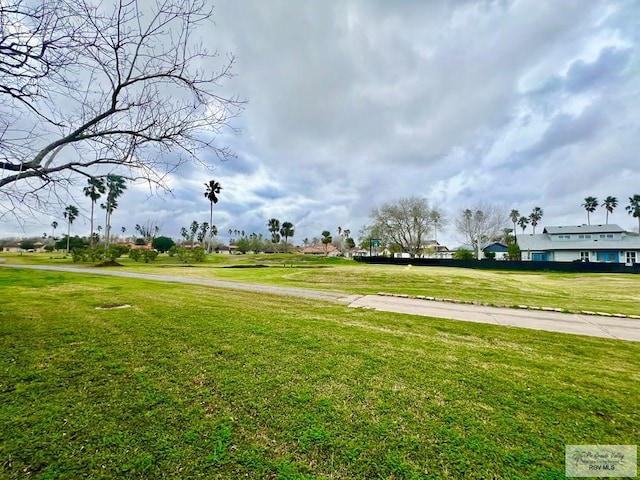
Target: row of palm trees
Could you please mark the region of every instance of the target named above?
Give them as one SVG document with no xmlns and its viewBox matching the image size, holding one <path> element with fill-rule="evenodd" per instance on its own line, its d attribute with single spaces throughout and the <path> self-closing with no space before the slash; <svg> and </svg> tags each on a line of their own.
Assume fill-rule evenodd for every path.
<svg viewBox="0 0 640 480">
<path fill-rule="evenodd" d="M 536 227 L 539 223 L 544 214 L 543 209 L 539 207 L 535 207 L 532 211 L 528 216 L 524 216 L 516 209 L 511 210 L 509 217 L 513 224 L 513 232 L 517 237 L 516 230 L 516 223 L 522 230 L 523 235 L 528 225 L 531 224 L 534 235 Z"/>
<path fill-rule="evenodd" d="M 535 235 L 535 229 L 542 217 L 544 212 L 540 207 L 535 207 L 530 215 L 526 216 L 521 216 L 520 212 L 516 209 L 511 210 L 509 217 L 513 224 L 513 228 L 514 236 L 516 233 L 516 225 L 521 227 L 523 235 L 529 223 L 533 228 L 533 232 Z M 590 226 L 590 214 L 596 211 L 599 206 L 604 208 L 606 212 L 606 224 L 608 224 L 608 217 L 618 205 L 618 199 L 613 196 L 607 196 L 601 205 L 597 198 L 592 196 L 587 196 L 581 206 L 586 209 L 588 223 Z M 625 206 L 627 213 L 638 219 L 638 228 L 640 233 L 640 194 L 635 194 L 629 198 L 629 204 Z"/>
<path fill-rule="evenodd" d="M 100 205 L 105 211 L 105 223 L 106 227 L 105 238 L 105 250 L 109 245 L 109 240 L 111 228 L 111 217 L 113 212 L 118 206 L 118 200 L 127 188 L 124 177 L 112 174 L 109 174 L 103 177 L 89 177 L 86 185 L 83 189 L 83 194 L 91 200 L 90 227 L 90 243 L 91 247 L 95 247 L 94 222 L 94 216 L 95 206 L 97 202 L 102 196 L 106 194 L 106 201 Z M 68 226 L 67 233 L 67 254 L 70 250 L 70 234 L 71 226 L 79 215 L 79 209 L 74 205 L 67 205 L 63 212 L 63 216 L 67 221 Z M 55 220 L 51 225 L 53 238 L 55 230 L 59 225 Z"/>
<path fill-rule="evenodd" d="M 267 225 L 268 229 L 272 236 L 272 243 L 276 244 L 279 243 L 281 238 L 284 237 L 284 246 L 285 252 L 287 248 L 288 238 L 293 237 L 295 233 L 294 226 L 291 222 L 287 221 L 281 224 L 279 219 L 273 218 L 268 221 Z"/>
<path fill-rule="evenodd" d="M 591 196 L 587 196 L 581 206 L 586 209 L 588 223 L 590 226 L 590 214 L 596 211 L 599 206 L 603 207 L 606 211 L 606 224 L 608 224 L 608 216 L 613 213 L 614 209 L 618 206 L 618 199 L 613 196 L 608 196 L 604 199 L 603 203 L 599 205 L 598 198 Z M 629 198 L 629 203 L 625 207 L 626 212 L 639 220 L 639 232 L 640 230 L 640 194 L 635 194 Z"/>
</svg>

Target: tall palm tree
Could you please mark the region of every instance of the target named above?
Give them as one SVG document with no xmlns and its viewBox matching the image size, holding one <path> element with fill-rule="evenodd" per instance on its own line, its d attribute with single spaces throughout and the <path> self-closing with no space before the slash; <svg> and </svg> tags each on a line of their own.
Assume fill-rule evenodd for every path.
<svg viewBox="0 0 640 480">
<path fill-rule="evenodd" d="M 523 235 L 527 226 L 530 222 L 529 217 L 521 216 L 518 220 L 518 224 L 521 228 L 522 230 Z"/>
<path fill-rule="evenodd" d="M 105 222 L 105 249 L 108 249 L 111 226 L 111 216 L 113 212 L 118 206 L 117 199 L 123 194 L 126 189 L 125 179 L 124 177 L 112 174 L 108 174 L 106 178 L 105 185 L 107 194 L 106 203 L 101 204 L 101 208 L 105 209 L 106 213 Z"/>
<path fill-rule="evenodd" d="M 72 205 L 68 205 L 65 209 L 63 213 L 64 217 L 68 220 L 68 225 L 67 244 L 66 253 L 70 253 L 70 230 L 72 222 L 78 217 L 79 213 L 78 208 Z"/>
<path fill-rule="evenodd" d="M 629 214 L 633 217 L 638 219 L 638 230 L 640 234 L 640 194 L 635 194 L 631 197 L 629 197 L 629 204 L 625 208 Z"/>
<path fill-rule="evenodd" d="M 598 202 L 597 198 L 592 196 L 589 196 L 584 199 L 584 203 L 581 204 L 585 209 L 587 213 L 588 223 L 589 226 L 590 224 L 590 213 L 594 212 L 598 206 Z"/>
<path fill-rule="evenodd" d="M 610 213 L 612 214 L 614 209 L 618 206 L 618 201 L 616 197 L 612 196 L 607 196 L 601 206 L 605 208 L 606 210 L 606 224 L 608 224 L 608 217 Z"/>
<path fill-rule="evenodd" d="M 272 243 L 277 244 L 280 240 L 280 235 L 279 233 L 281 225 L 279 220 L 275 218 L 273 218 L 268 221 L 267 227 L 268 225 L 268 229 L 272 236 Z"/>
<path fill-rule="evenodd" d="M 280 233 L 285 239 L 284 251 L 286 252 L 287 250 L 287 246 L 288 238 L 294 236 L 294 225 L 290 222 L 283 222 L 282 224 L 282 228 L 280 229 Z"/>
<path fill-rule="evenodd" d="M 94 245 L 94 208 L 97 201 L 106 191 L 106 189 L 103 178 L 98 177 L 89 177 L 87 184 L 83 190 L 85 196 L 91 199 L 90 228 L 90 245 L 93 249 Z"/>
<path fill-rule="evenodd" d="M 58 222 L 56 221 L 54 221 L 51 223 L 52 231 L 51 237 L 53 238 L 56 230 L 58 226 Z"/>
<path fill-rule="evenodd" d="M 326 230 L 322 232 L 322 237 L 321 241 L 324 245 L 325 255 L 328 255 L 328 244 L 332 242 L 331 232 Z"/>
<path fill-rule="evenodd" d="M 210 205 L 210 220 L 209 225 L 213 227 L 213 205 L 217 203 L 219 199 L 218 199 L 217 195 L 219 195 L 222 189 L 221 184 L 211 179 L 208 183 L 205 183 L 206 190 L 204 193 L 205 198 L 209 199 Z M 207 253 L 211 253 L 212 249 L 213 237 L 213 228 L 212 227 L 207 249 Z"/>
<path fill-rule="evenodd" d="M 533 234 L 535 234 L 535 227 L 537 226 L 543 215 L 543 210 L 539 207 L 534 207 L 533 211 L 532 212 L 529 217 L 529 219 L 533 229 Z"/>
<path fill-rule="evenodd" d="M 511 220 L 513 224 L 513 232 L 516 239 L 516 244 L 517 242 L 517 238 L 516 225 L 518 221 L 521 216 L 518 210 L 516 209 L 512 209 L 509 215 Z"/>
</svg>

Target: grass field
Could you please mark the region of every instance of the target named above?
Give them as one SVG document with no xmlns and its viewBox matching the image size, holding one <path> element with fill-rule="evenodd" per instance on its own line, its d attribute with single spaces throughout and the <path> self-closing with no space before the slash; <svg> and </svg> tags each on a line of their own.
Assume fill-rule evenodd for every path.
<svg viewBox="0 0 640 480">
<path fill-rule="evenodd" d="M 335 304 L 204 287 L 65 273 L 0 269 L 0 446 L 0 477 L 5 478 L 368 478 L 490 478 L 563 479 L 565 444 L 637 444 L 640 433 L 637 400 L 640 396 L 640 346 L 636 343 L 351 309 Z M 245 281 L 258 281 L 261 274 L 271 282 L 304 286 L 333 269 L 279 269 L 215 269 L 208 266 L 180 269 L 204 275 L 246 275 Z M 344 274 L 360 271 L 367 289 L 389 281 L 388 268 L 335 265 L 338 286 L 349 283 Z M 429 274 L 396 269 L 395 273 L 419 276 L 397 282 L 418 289 Z M 541 282 L 570 282 L 565 277 L 543 276 Z M 95 307 L 128 304 L 130 308 L 99 310 Z M 603 281 L 602 296 L 617 290 Z M 630 300 L 626 297 L 612 302 L 617 310 Z M 549 286 L 549 298 L 565 298 Z M 452 271 L 454 280 L 468 274 Z M 440 284 L 448 277 L 440 271 Z"/>
<path fill-rule="evenodd" d="M 622 274 L 583 274 L 548 272 L 523 272 L 489 271 L 441 267 L 417 267 L 368 265 L 338 258 L 320 258 L 298 255 L 210 255 L 206 263 L 187 266 L 165 255 L 161 255 L 153 264 L 136 263 L 126 258 L 118 260 L 124 265 L 123 270 L 186 277 L 203 278 L 310 288 L 360 294 L 374 294 L 382 291 L 397 294 L 421 295 L 458 300 L 484 302 L 502 306 L 523 305 L 558 308 L 570 311 L 584 310 L 632 315 L 640 315 L 640 275 Z M 6 263 L 35 263 L 82 266 L 90 268 L 89 264 L 73 264 L 70 258 L 52 258 L 45 254 L 5 255 Z M 269 268 L 228 268 L 239 265 L 265 265 Z"/>
</svg>

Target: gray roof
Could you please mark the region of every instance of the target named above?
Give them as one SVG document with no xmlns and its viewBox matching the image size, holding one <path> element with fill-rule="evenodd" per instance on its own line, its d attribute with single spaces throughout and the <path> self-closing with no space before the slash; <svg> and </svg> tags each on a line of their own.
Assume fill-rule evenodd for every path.
<svg viewBox="0 0 640 480">
<path fill-rule="evenodd" d="M 550 235 L 544 233 L 542 234 L 532 234 L 518 235 L 517 242 L 522 252 L 528 250 L 535 251 L 572 250 L 640 250 L 640 236 L 632 235 L 626 235 L 621 239 L 598 239 L 560 240 L 551 240 Z"/>
<path fill-rule="evenodd" d="M 597 225 L 588 225 L 566 226 L 550 226 L 544 228 L 543 233 L 554 234 L 564 234 L 597 233 L 620 233 L 626 230 L 615 224 L 599 224 Z"/>
</svg>

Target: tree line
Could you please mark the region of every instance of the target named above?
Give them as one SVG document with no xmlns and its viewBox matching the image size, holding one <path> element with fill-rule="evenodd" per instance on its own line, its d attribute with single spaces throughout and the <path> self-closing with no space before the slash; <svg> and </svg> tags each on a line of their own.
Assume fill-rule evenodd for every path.
<svg viewBox="0 0 640 480">
<path fill-rule="evenodd" d="M 431 207 L 427 199 L 416 197 L 408 197 L 386 203 L 370 212 L 370 222 L 360 230 L 360 241 L 361 247 L 380 242 L 382 246 L 394 251 L 407 253 L 412 257 L 421 255 L 431 248 L 437 248 L 437 231 L 450 223 L 445 213 L 436 207 Z M 529 215 L 523 215 L 516 209 L 512 209 L 509 213 L 501 206 L 485 202 L 481 202 L 471 208 L 463 208 L 452 219 L 456 230 L 471 247 L 476 258 L 480 258 L 480 252 L 483 245 L 492 241 L 499 241 L 507 245 L 511 243 L 517 244 L 517 225 L 521 228 L 523 235 L 528 225 L 532 225 L 533 235 L 544 214 L 543 208 L 535 206 Z M 640 195 L 636 194 L 629 198 L 629 203 L 625 208 L 628 214 L 638 219 L 638 228 L 640 233 Z M 606 211 L 606 223 L 618 204 L 617 197 L 607 196 L 601 205 Z M 582 205 L 587 212 L 587 220 L 590 225 L 590 215 L 600 205 L 596 197 L 587 197 Z M 510 221 L 514 228 L 507 228 Z M 436 245 L 427 245 L 434 240 Z"/>
</svg>

